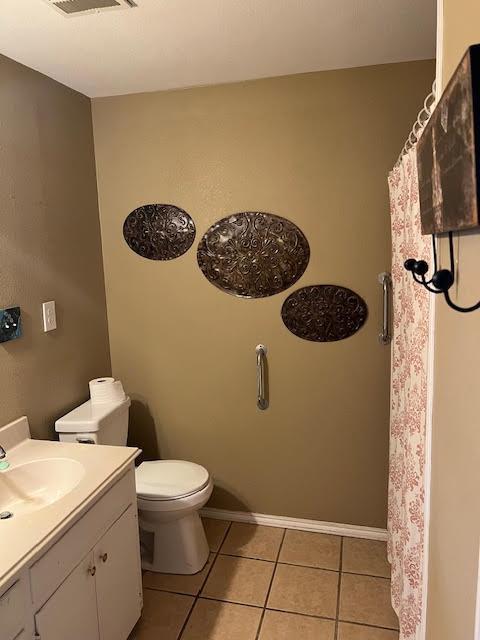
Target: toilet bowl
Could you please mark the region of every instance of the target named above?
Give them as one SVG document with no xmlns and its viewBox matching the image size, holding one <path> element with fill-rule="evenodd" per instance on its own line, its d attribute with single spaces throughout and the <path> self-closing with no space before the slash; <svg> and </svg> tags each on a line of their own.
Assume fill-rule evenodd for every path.
<svg viewBox="0 0 480 640">
<path fill-rule="evenodd" d="M 182 574 L 192 574 L 201 570 L 208 560 L 209 550 L 199 511 L 205 504 L 213 491 L 213 481 L 207 470 L 198 464 L 179 460 L 145 461 L 135 470 L 141 546 L 142 567 L 151 571 Z M 56 421 L 55 428 L 61 441 L 89 444 L 126 445 L 130 398 L 117 402 L 95 404 L 88 401 Z"/>
<path fill-rule="evenodd" d="M 136 470 L 136 480 L 142 559 L 142 567 L 151 571 L 181 574 L 192 574 L 201 570 L 206 563 L 209 555 L 209 550 L 199 511 L 209 499 L 213 489 L 213 483 L 208 471 L 201 466 L 190 462 L 177 460 L 162 460 L 142 463 Z"/>
</svg>

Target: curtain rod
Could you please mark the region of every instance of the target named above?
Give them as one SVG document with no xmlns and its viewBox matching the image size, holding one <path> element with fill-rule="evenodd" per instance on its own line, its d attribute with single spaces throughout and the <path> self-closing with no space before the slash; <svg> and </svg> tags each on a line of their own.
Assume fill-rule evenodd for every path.
<svg viewBox="0 0 480 640">
<path fill-rule="evenodd" d="M 436 104 L 436 81 L 434 81 L 432 85 L 432 89 L 426 98 L 423 104 L 423 107 L 419 113 L 410 133 L 403 147 L 395 164 L 396 167 L 400 163 L 402 158 L 417 142 L 423 129 L 428 122 Z"/>
</svg>

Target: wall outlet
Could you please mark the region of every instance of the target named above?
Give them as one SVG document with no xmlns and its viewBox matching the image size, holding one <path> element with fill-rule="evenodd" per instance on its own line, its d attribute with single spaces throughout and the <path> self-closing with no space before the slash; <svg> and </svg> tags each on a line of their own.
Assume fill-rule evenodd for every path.
<svg viewBox="0 0 480 640">
<path fill-rule="evenodd" d="M 55 301 L 49 301 L 42 304 L 43 322 L 43 326 L 44 332 L 48 332 L 53 330 L 57 328 L 56 314 L 55 305 Z"/>
</svg>

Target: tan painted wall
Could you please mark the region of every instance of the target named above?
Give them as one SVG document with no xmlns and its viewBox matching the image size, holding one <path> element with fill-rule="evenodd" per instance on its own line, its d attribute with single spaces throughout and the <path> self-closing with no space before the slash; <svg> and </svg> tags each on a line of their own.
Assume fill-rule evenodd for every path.
<svg viewBox="0 0 480 640">
<path fill-rule="evenodd" d="M 301 75 L 222 86 L 99 99 L 93 102 L 95 143 L 113 373 L 123 379 L 133 399 L 131 439 L 146 448 L 147 454 L 183 458 L 202 463 L 215 475 L 217 487 L 212 506 L 365 525 L 385 526 L 388 429 L 389 351 L 376 340 L 380 325 L 380 289 L 376 276 L 390 265 L 390 241 L 386 175 L 431 84 L 435 66 L 429 61 Z M 129 250 L 122 237 L 123 218 L 136 207 L 147 202 L 175 203 L 194 215 L 199 238 L 216 219 L 241 210 L 268 210 L 294 220 L 308 236 L 312 252 L 310 265 L 298 285 L 333 282 L 351 287 L 367 299 L 371 315 L 365 327 L 355 336 L 340 343 L 318 344 L 302 341 L 288 332 L 280 320 L 280 307 L 287 293 L 260 300 L 235 299 L 210 285 L 197 267 L 195 247 L 179 259 L 161 264 L 142 259 Z M 255 346 L 262 341 L 269 349 L 270 409 L 259 413 L 255 400 Z"/>
<path fill-rule="evenodd" d="M 469 314 L 460 314 L 450 309 L 443 300 L 437 298 L 435 349 L 435 373 L 432 460 L 432 484 L 427 638 L 431 640 L 473 640 L 480 529 L 479 489 L 480 485 L 480 437 L 478 375 L 480 356 L 480 311 Z M 480 42 L 480 4 L 475 0 L 444 0 L 443 61 L 443 81 L 444 87 L 469 45 Z M 460 236 L 457 245 L 459 258 L 458 287 L 455 291 L 456 299 L 466 307 L 480 299 L 479 269 L 480 235 Z M 448 256 L 447 245 L 442 244 L 442 254 Z"/>
<path fill-rule="evenodd" d="M 85 399 L 89 389 L 84 385 L 90 378 L 107 373 L 110 368 L 103 273 L 99 228 L 90 104 L 89 99 L 35 72 L 0 55 L 0 307 L 22 306 L 24 338 L 0 345 L 0 426 L 24 414 L 29 417 L 33 435 L 37 437 L 50 437 L 55 418 Z M 48 334 L 42 332 L 41 303 L 52 299 L 57 303 L 58 329 Z"/>
</svg>

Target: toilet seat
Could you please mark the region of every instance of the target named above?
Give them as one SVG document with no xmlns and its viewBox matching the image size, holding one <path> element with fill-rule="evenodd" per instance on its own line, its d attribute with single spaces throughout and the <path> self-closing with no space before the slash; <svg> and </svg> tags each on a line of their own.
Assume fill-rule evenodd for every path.
<svg viewBox="0 0 480 640">
<path fill-rule="evenodd" d="M 160 460 L 144 462 L 135 470 L 137 495 L 139 499 L 149 501 L 171 501 L 187 497 L 203 490 L 210 482 L 210 475 L 204 467 L 194 463 L 178 460 Z"/>
</svg>

